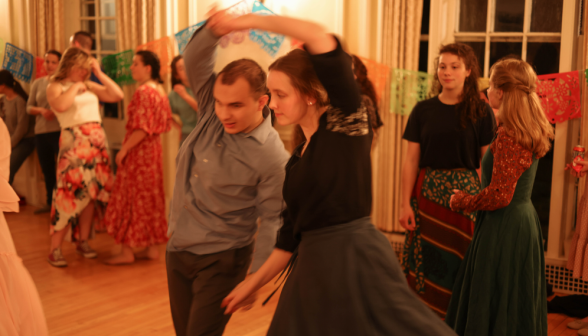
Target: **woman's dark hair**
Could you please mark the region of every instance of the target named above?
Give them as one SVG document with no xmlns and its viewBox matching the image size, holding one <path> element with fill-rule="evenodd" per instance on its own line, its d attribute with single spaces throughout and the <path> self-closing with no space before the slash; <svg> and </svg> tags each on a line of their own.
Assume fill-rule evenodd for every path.
<svg viewBox="0 0 588 336">
<path fill-rule="evenodd" d="M 372 122 L 372 126 L 373 130 L 376 130 L 384 125 L 380 117 L 378 107 L 378 102 L 374 86 L 370 79 L 368 77 L 368 73 L 367 69 L 361 59 L 355 55 L 351 55 L 353 66 L 353 70 L 359 87 L 362 95 L 369 97 L 373 104 L 375 111 Z"/>
<path fill-rule="evenodd" d="M 60 61 L 62 57 L 62 54 L 58 51 L 54 49 L 51 49 L 46 52 L 46 55 L 49 54 L 55 55 L 58 59 Z"/>
<path fill-rule="evenodd" d="M 177 63 L 184 57 L 181 55 L 175 56 L 171 63 L 171 84 L 172 88 L 177 84 L 182 84 L 182 80 L 178 78 L 178 72 L 176 67 Z"/>
<path fill-rule="evenodd" d="M 480 76 L 480 71 L 477 58 L 472 48 L 466 44 L 460 43 L 453 43 L 441 47 L 439 54 L 435 61 L 435 69 L 438 69 L 440 55 L 446 53 L 452 54 L 458 56 L 465 66 L 466 70 L 470 70 L 470 75 L 466 77 L 460 101 L 456 107 L 460 119 L 460 123 L 463 128 L 467 127 L 468 122 L 475 122 L 485 116 L 486 112 L 486 103 L 481 99 L 479 91 L 478 80 Z M 443 88 L 440 82 L 437 71 L 435 71 L 432 93 L 434 95 L 441 93 Z"/>
<path fill-rule="evenodd" d="M 352 60 L 353 64 L 354 72 L 358 84 L 362 94 L 366 95 L 373 101 L 371 102 L 377 103 L 377 99 L 374 87 L 372 82 L 368 79 L 367 69 L 363 63 L 360 58 L 355 55 L 351 55 Z"/>
<path fill-rule="evenodd" d="M 8 70 L 2 69 L 4 70 L 0 70 L 0 85 L 4 85 L 11 89 L 12 89 L 21 97 L 26 101 L 28 101 L 28 95 L 24 90 L 18 81 L 15 80 L 12 74 Z"/>
<path fill-rule="evenodd" d="M 160 63 L 159 58 L 154 52 L 147 50 L 143 50 L 136 52 L 136 55 L 140 55 L 142 63 L 146 66 L 151 66 L 151 79 L 155 80 L 160 83 L 163 83 L 163 80 L 161 79 L 160 72 L 161 67 Z"/>
</svg>

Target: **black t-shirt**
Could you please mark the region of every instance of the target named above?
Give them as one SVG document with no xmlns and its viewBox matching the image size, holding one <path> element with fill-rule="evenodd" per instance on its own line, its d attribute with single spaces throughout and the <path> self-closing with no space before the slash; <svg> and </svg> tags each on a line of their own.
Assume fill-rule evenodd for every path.
<svg viewBox="0 0 588 336">
<path fill-rule="evenodd" d="M 279 232 L 276 247 L 288 251 L 294 251 L 300 240 L 300 233 L 330 226 L 347 223 L 370 215 L 372 203 L 370 150 L 373 136 L 369 116 L 353 76 L 350 57 L 346 54 L 338 43 L 337 49 L 327 53 L 309 56 L 319 79 L 328 93 L 331 105 L 321 117 L 317 131 L 312 137 L 303 155 L 299 155 L 304 143 L 297 147 L 287 165 L 283 194 L 287 207 L 282 227 Z"/>
<path fill-rule="evenodd" d="M 465 130 L 461 125 L 460 119 L 456 110 L 456 105 L 447 105 L 442 103 L 437 96 L 419 103 L 415 106 L 409 118 L 403 137 L 406 140 L 420 144 L 421 153 L 419 164 L 419 168 L 448 169 L 455 169 L 464 168 L 472 170 L 480 168 L 480 148 L 489 145 L 493 140 L 496 129 L 496 123 L 492 109 L 486 103 L 486 115 L 474 123 L 469 122 Z"/>
</svg>

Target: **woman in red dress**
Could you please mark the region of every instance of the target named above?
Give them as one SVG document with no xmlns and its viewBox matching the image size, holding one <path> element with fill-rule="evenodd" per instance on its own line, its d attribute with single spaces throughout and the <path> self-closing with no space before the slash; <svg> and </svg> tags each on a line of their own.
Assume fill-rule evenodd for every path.
<svg viewBox="0 0 588 336">
<path fill-rule="evenodd" d="M 116 243 L 124 245 L 121 253 L 105 261 L 108 264 L 124 264 L 133 263 L 135 258 L 132 248 L 147 247 L 144 251 L 135 257 L 139 258 L 157 259 L 159 255 L 157 245 L 167 243 L 167 222 L 165 212 L 165 198 L 163 180 L 162 148 L 160 134 L 170 130 L 171 122 L 171 112 L 167 97 L 161 85 L 159 58 L 151 51 L 138 51 L 134 57 L 131 68 L 133 79 L 140 84 L 128 107 L 128 122 L 126 126 L 127 131 L 122 148 L 116 156 L 118 170 L 109 205 L 106 212 L 105 221 L 108 233 L 115 238 Z"/>
</svg>

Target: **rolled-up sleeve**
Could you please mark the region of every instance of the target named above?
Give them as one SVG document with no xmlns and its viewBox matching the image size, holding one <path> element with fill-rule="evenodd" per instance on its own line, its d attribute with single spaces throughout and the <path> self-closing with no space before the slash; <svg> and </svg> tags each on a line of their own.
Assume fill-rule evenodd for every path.
<svg viewBox="0 0 588 336">
<path fill-rule="evenodd" d="M 214 69 L 216 58 L 216 49 L 219 39 L 210 30 L 203 26 L 196 31 L 186 47 L 183 57 L 184 58 L 186 74 L 189 81 L 199 108 L 197 112 L 200 119 L 202 114 L 213 111 L 214 105 L 213 89 L 216 76 Z"/>
<path fill-rule="evenodd" d="M 258 270 L 267 259 L 273 250 L 277 234 L 281 224 L 281 213 L 285 206 L 282 195 L 282 191 L 285 177 L 285 166 L 287 159 L 286 153 L 280 153 L 279 159 L 269 166 L 257 187 L 257 197 L 256 201 L 260 222 L 252 264 L 250 271 L 252 273 Z"/>
</svg>

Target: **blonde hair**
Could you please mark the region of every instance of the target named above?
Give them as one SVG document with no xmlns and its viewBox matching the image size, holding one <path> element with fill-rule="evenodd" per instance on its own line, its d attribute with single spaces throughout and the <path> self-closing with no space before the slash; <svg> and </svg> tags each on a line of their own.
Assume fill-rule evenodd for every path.
<svg viewBox="0 0 588 336">
<path fill-rule="evenodd" d="M 544 156 L 549 150 L 551 146 L 550 140 L 554 138 L 554 132 L 546 117 L 536 92 L 537 82 L 537 76 L 530 64 L 521 60 L 507 59 L 498 62 L 493 65 L 490 78 L 493 88 L 503 91 L 503 98 L 499 110 L 499 118 L 505 129 L 513 133 L 516 142 L 533 153 L 539 158 Z"/>
<path fill-rule="evenodd" d="M 64 80 L 68 77 L 72 67 L 75 65 L 77 65 L 88 70 L 88 74 L 85 80 L 89 79 L 91 72 L 91 58 L 89 54 L 85 51 L 79 48 L 75 47 L 69 47 L 65 52 L 63 56 L 60 61 L 58 68 L 55 73 L 50 79 L 51 82 L 59 82 Z"/>
</svg>

